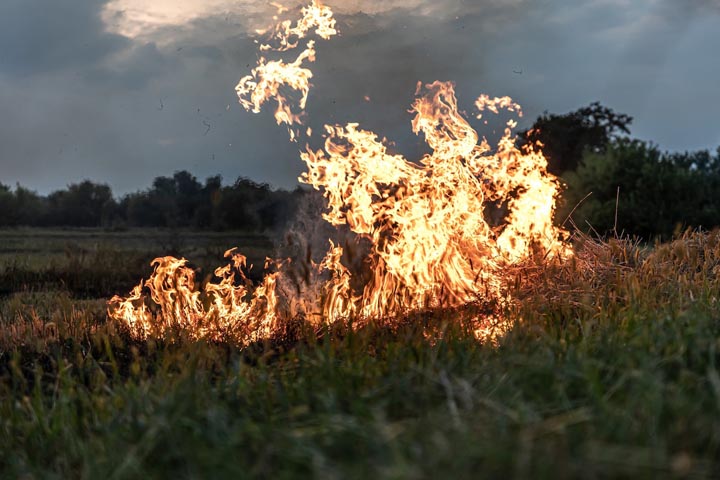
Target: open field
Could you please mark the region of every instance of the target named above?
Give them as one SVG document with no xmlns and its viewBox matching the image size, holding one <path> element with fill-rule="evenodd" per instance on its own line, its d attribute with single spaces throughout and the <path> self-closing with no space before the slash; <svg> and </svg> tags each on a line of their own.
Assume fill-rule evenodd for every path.
<svg viewBox="0 0 720 480">
<path fill-rule="evenodd" d="M 185 255 L 204 270 L 220 264 L 224 248 L 235 246 L 260 258 L 272 252 L 267 239 L 249 236 L 148 231 L 119 232 L 18 230 L 0 232 L 0 478 L 291 478 L 308 475 L 323 478 L 701 478 L 720 476 L 720 234 L 689 234 L 675 242 L 648 248 L 623 240 L 578 242 L 574 259 L 562 265 L 528 265 L 515 271 L 514 303 L 503 312 L 515 325 L 496 345 L 479 342 L 458 321 L 467 311 L 423 311 L 399 320 L 389 319 L 355 332 L 341 325 L 319 332 L 291 327 L 281 339 L 241 350 L 232 345 L 189 341 L 179 331 L 174 338 L 143 342 L 132 340 L 105 316 L 105 301 L 112 293 L 124 293 L 150 271 L 147 260 L 168 253 Z"/>
<path fill-rule="evenodd" d="M 185 256 L 197 267 L 208 273 L 223 263 L 223 254 L 229 247 L 240 246 L 248 259 L 248 264 L 259 266 L 250 272 L 251 277 L 260 275 L 265 258 L 273 255 L 273 245 L 266 236 L 241 232 L 199 232 L 151 229 L 139 229 L 115 232 L 98 229 L 29 229 L 0 230 L 0 296 L 18 292 L 31 291 L 64 290 L 76 297 L 93 298 L 105 298 L 109 295 L 125 292 L 150 272 L 149 263 L 155 257 L 164 255 Z"/>
</svg>

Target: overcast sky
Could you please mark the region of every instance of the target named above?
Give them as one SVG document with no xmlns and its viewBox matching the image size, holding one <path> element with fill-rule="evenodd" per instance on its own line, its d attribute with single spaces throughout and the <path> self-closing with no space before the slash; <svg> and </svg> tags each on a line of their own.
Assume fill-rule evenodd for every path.
<svg viewBox="0 0 720 480">
<path fill-rule="evenodd" d="M 0 15 L 0 184 L 21 184 L 45 193 L 85 178 L 110 184 L 117 195 L 149 187 L 153 177 L 185 169 L 202 179 L 220 172 L 228 183 L 240 175 L 281 187 L 294 187 L 303 166 L 298 157 L 298 145 L 289 143 L 285 129 L 276 126 L 270 114 L 248 114 L 238 105 L 233 86 L 257 62 L 253 31 L 271 24 L 275 8 L 260 0 L 1 0 Z M 483 92 L 493 96 L 510 95 L 525 108 L 524 128 L 543 111 L 563 113 L 597 101 L 634 117 L 632 134 L 670 150 L 716 149 L 720 144 L 720 0 L 326 0 L 337 16 L 340 36 L 320 43 L 308 108 L 312 125 L 356 121 L 397 143 L 397 148 L 412 157 L 422 142 L 411 134 L 408 111 L 417 81 L 455 80 L 460 104 L 470 112 L 474 99 Z"/>
</svg>

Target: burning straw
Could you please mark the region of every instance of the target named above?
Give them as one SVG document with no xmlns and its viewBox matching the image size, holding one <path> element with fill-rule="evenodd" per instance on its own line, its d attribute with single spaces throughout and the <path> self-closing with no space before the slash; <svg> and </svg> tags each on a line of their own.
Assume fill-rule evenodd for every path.
<svg viewBox="0 0 720 480">
<path fill-rule="evenodd" d="M 322 218 L 333 226 L 349 231 L 355 240 L 341 245 L 329 240 L 323 259 L 268 261 L 273 268 L 260 285 L 251 286 L 243 273 L 245 257 L 229 250 L 230 264 L 214 271 L 219 280 L 199 290 L 193 273 L 184 260 L 167 257 L 155 259 L 153 276 L 135 288 L 128 298 L 114 297 L 109 303 L 109 316 L 126 324 L 137 337 L 161 335 L 169 328 L 185 328 L 193 337 L 232 338 L 243 344 L 268 338 L 294 318 L 315 326 L 327 325 L 349 318 L 361 319 L 386 318 L 430 308 L 454 308 L 476 302 L 497 303 L 508 302 L 508 287 L 513 276 L 509 272 L 533 258 L 561 258 L 570 254 L 565 232 L 553 225 L 552 220 L 559 187 L 557 179 L 546 171 L 547 163 L 542 154 L 531 147 L 519 150 L 511 131 L 517 124 L 511 120 L 495 149 L 475 131 L 459 111 L 453 83 L 437 81 L 426 85 L 419 84 L 411 111 L 413 132 L 424 137 L 433 152 L 414 162 L 389 152 L 376 133 L 362 129 L 358 124 L 325 125 L 324 146 L 316 151 L 307 146 L 300 156 L 308 168 L 299 180 L 322 192 L 326 206 Z M 308 65 L 316 60 L 314 36 L 326 41 L 337 33 L 331 9 L 313 0 L 296 23 L 286 21 L 271 29 L 270 39 L 259 47 L 262 52 L 298 52 L 292 61 L 260 59 L 251 74 L 241 79 L 236 88 L 241 105 L 254 113 L 274 102 L 276 122 L 287 125 L 292 142 L 313 134 L 301 128 L 313 74 Z M 482 96 L 475 103 L 479 115 L 504 109 L 522 115 L 522 110 L 508 97 Z M 491 314 L 476 318 L 478 336 L 486 336 L 503 322 Z M 487 211 L 500 204 L 502 221 L 492 222 Z M 286 288 L 291 277 L 295 288 Z"/>
</svg>

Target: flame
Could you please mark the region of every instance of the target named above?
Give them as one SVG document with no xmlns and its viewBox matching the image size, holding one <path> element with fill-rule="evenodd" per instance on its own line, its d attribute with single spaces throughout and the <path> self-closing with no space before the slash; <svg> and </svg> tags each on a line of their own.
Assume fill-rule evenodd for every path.
<svg viewBox="0 0 720 480">
<path fill-rule="evenodd" d="M 110 300 L 110 316 L 124 322 L 134 336 L 141 338 L 162 335 L 171 329 L 178 328 L 189 333 L 192 338 L 208 337 L 218 339 L 229 334 L 251 342 L 268 337 L 276 328 L 277 297 L 275 291 L 276 273 L 265 276 L 263 283 L 250 294 L 249 283 L 242 270 L 246 264 L 246 257 L 229 249 L 224 256 L 231 259 L 231 263 L 215 270 L 215 276 L 221 280 L 217 283 L 208 283 L 203 291 L 196 290 L 195 271 L 187 266 L 187 260 L 169 256 L 154 259 L 151 265 L 155 268 L 151 277 L 134 288 L 129 297 L 123 298 L 116 296 Z M 143 287 L 147 288 L 153 309 L 147 305 L 148 296 L 143 295 Z"/>
<path fill-rule="evenodd" d="M 501 108 L 512 112 L 517 112 L 519 117 L 523 116 L 522 110 L 521 106 L 513 101 L 511 97 L 507 96 L 490 98 L 487 94 L 483 94 L 476 100 L 475 105 L 479 112 L 476 118 L 481 120 L 482 116 L 482 112 L 486 109 L 498 115 Z"/>
<path fill-rule="evenodd" d="M 270 44 L 263 44 L 259 47 L 261 51 L 271 50 L 280 51 L 286 51 L 292 49 L 297 48 L 300 40 L 306 37 L 309 32 L 314 28 L 316 35 L 323 39 L 327 40 L 338 33 L 335 28 L 336 23 L 331 9 L 314 0 L 310 5 L 301 9 L 302 17 L 293 27 L 291 20 L 284 21 L 276 25 L 273 31 L 272 40 L 278 42 L 279 46 L 274 47 Z M 277 8 L 278 15 L 288 11 L 288 8 L 278 4 L 270 3 Z"/>
<path fill-rule="evenodd" d="M 306 45 L 293 62 L 285 63 L 282 59 L 270 61 L 261 56 L 251 74 L 242 78 L 235 88 L 241 105 L 247 110 L 259 113 L 263 104 L 273 99 L 278 103 L 274 115 L 278 125 L 287 124 L 291 140 L 295 140 L 298 134 L 297 130 L 290 128 L 295 124 L 302 124 L 302 118 L 310 88 L 311 70 L 303 66 L 304 62 L 315 62 L 315 40 L 309 40 Z M 335 27 L 335 20 L 330 9 L 314 0 L 311 5 L 302 9 L 302 18 L 293 26 L 290 20 L 282 22 L 276 26 L 270 38 L 280 46 L 274 47 L 270 43 L 260 45 L 260 51 L 273 50 L 281 52 L 297 48 L 300 40 L 306 37 L 313 28 L 319 37 L 326 40 L 337 34 Z M 284 93 L 284 86 L 301 93 L 298 103 L 299 112 L 293 112 L 293 100 Z M 283 7 L 278 6 L 278 13 L 284 12 Z"/>
<path fill-rule="evenodd" d="M 293 272 L 289 261 L 275 263 L 276 271 L 265 276 L 263 283 L 253 289 L 243 272 L 246 258 L 230 249 L 226 254 L 232 263 L 215 271 L 217 279 L 198 290 L 194 276 L 185 259 L 156 258 L 151 278 L 137 286 L 127 298 L 115 297 L 109 302 L 109 316 L 125 323 L 139 338 L 164 333 L 170 326 L 189 331 L 192 337 L 233 338 L 244 344 L 268 338 L 280 330 L 288 319 L 300 317 L 313 325 L 336 322 L 341 319 L 390 317 L 425 308 L 456 307 L 477 301 L 507 301 L 507 269 L 537 255 L 561 258 L 571 253 L 564 240 L 565 232 L 553 225 L 552 219 L 559 187 L 557 179 L 547 172 L 547 160 L 530 146 L 519 150 L 512 132 L 517 123 L 510 119 L 495 149 L 475 131 L 459 111 L 453 83 L 437 81 L 426 85 L 419 84 L 411 111 L 413 132 L 423 136 L 432 152 L 415 163 L 389 151 L 384 141 L 355 123 L 325 126 L 324 147 L 314 150 L 308 146 L 300 155 L 308 168 L 299 180 L 322 192 L 328 205 L 323 218 L 332 225 L 346 227 L 370 246 L 363 263 L 370 274 L 360 279 L 343 262 L 346 250 L 332 242 L 326 255 L 320 263 L 309 262 L 306 278 L 293 290 L 281 286 Z M 251 74 L 241 79 L 236 89 L 241 105 L 257 113 L 265 103 L 275 101 L 275 121 L 286 124 L 294 141 L 300 132 L 290 127 L 302 124 L 312 73 L 303 63 L 315 61 L 314 40 L 310 40 L 292 63 L 261 57 Z M 323 40 L 337 34 L 331 9 L 313 1 L 296 24 L 281 22 L 273 31 L 272 38 L 278 45 L 263 44 L 259 49 L 283 52 L 295 48 L 312 31 Z M 501 109 L 522 115 L 521 107 L 508 97 L 481 96 L 475 101 L 479 119 L 485 110 L 498 114 Z M 490 315 L 478 321 L 476 330 L 478 337 L 494 337 L 508 327 L 500 317 Z M 299 92 L 301 97 L 293 102 L 285 88 Z M 499 212 L 493 222 L 488 211 L 494 208 Z"/>
<path fill-rule="evenodd" d="M 455 306 L 477 300 L 480 291 L 485 296 L 498 297 L 501 291 L 503 269 L 528 257 L 536 250 L 551 254 L 559 254 L 565 251 L 561 232 L 551 223 L 558 183 L 546 170 L 546 161 L 540 153 L 518 151 L 509 126 L 494 154 L 485 140 L 478 144 L 478 134 L 459 113 L 453 83 L 435 82 L 418 88 L 419 96 L 412 107 L 415 117 L 412 123 L 415 133 L 422 133 L 433 152 L 415 164 L 398 155 L 390 154 L 374 133 L 362 130 L 354 122 L 345 126 L 326 126 L 327 138 L 323 149 L 301 154 L 308 167 L 300 180 L 324 192 L 329 210 L 323 217 L 333 225 L 347 225 L 354 232 L 369 239 L 373 247 L 369 258 L 374 277 L 365 287 L 357 310 L 364 316 L 376 317 L 424 307 Z M 506 222 L 500 230 L 486 220 L 486 203 L 508 199 Z M 332 320 L 335 312 L 325 312 Z"/>
</svg>

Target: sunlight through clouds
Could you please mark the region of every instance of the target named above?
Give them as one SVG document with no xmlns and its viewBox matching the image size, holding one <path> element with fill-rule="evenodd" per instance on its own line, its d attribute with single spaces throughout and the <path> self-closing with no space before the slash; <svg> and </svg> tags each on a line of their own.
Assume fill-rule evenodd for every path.
<svg viewBox="0 0 720 480">
<path fill-rule="evenodd" d="M 223 16 L 234 22 L 241 21 L 241 25 L 246 28 L 258 28 L 261 21 L 265 23 L 272 18 L 273 7 L 265 2 L 216 0 L 206 0 L 199 2 L 192 0 L 156 0 L 149 2 L 142 0 L 111 0 L 105 6 L 101 15 L 109 31 L 131 38 L 139 38 L 168 37 L 168 41 L 172 37 L 167 35 L 168 29 L 177 28 L 188 28 L 193 22 L 215 16 Z"/>
<path fill-rule="evenodd" d="M 266 1 L 260 2 L 253 0 L 155 0 L 151 3 L 144 0 L 110 0 L 104 7 L 102 18 L 110 32 L 133 38 L 152 38 L 156 41 L 171 40 L 170 29 L 187 28 L 194 22 L 213 17 L 222 17 L 247 31 L 264 28 L 274 22 L 273 17 L 277 12 L 278 5 L 291 9 L 299 8 L 307 2 L 299 0 L 287 0 L 279 3 Z M 402 11 L 417 16 L 433 17 L 439 20 L 495 10 L 511 11 L 527 3 L 527 0 L 487 0 L 480 2 L 469 2 L 458 0 L 336 0 L 326 2 L 339 16 L 360 14 L 373 15 Z"/>
</svg>

